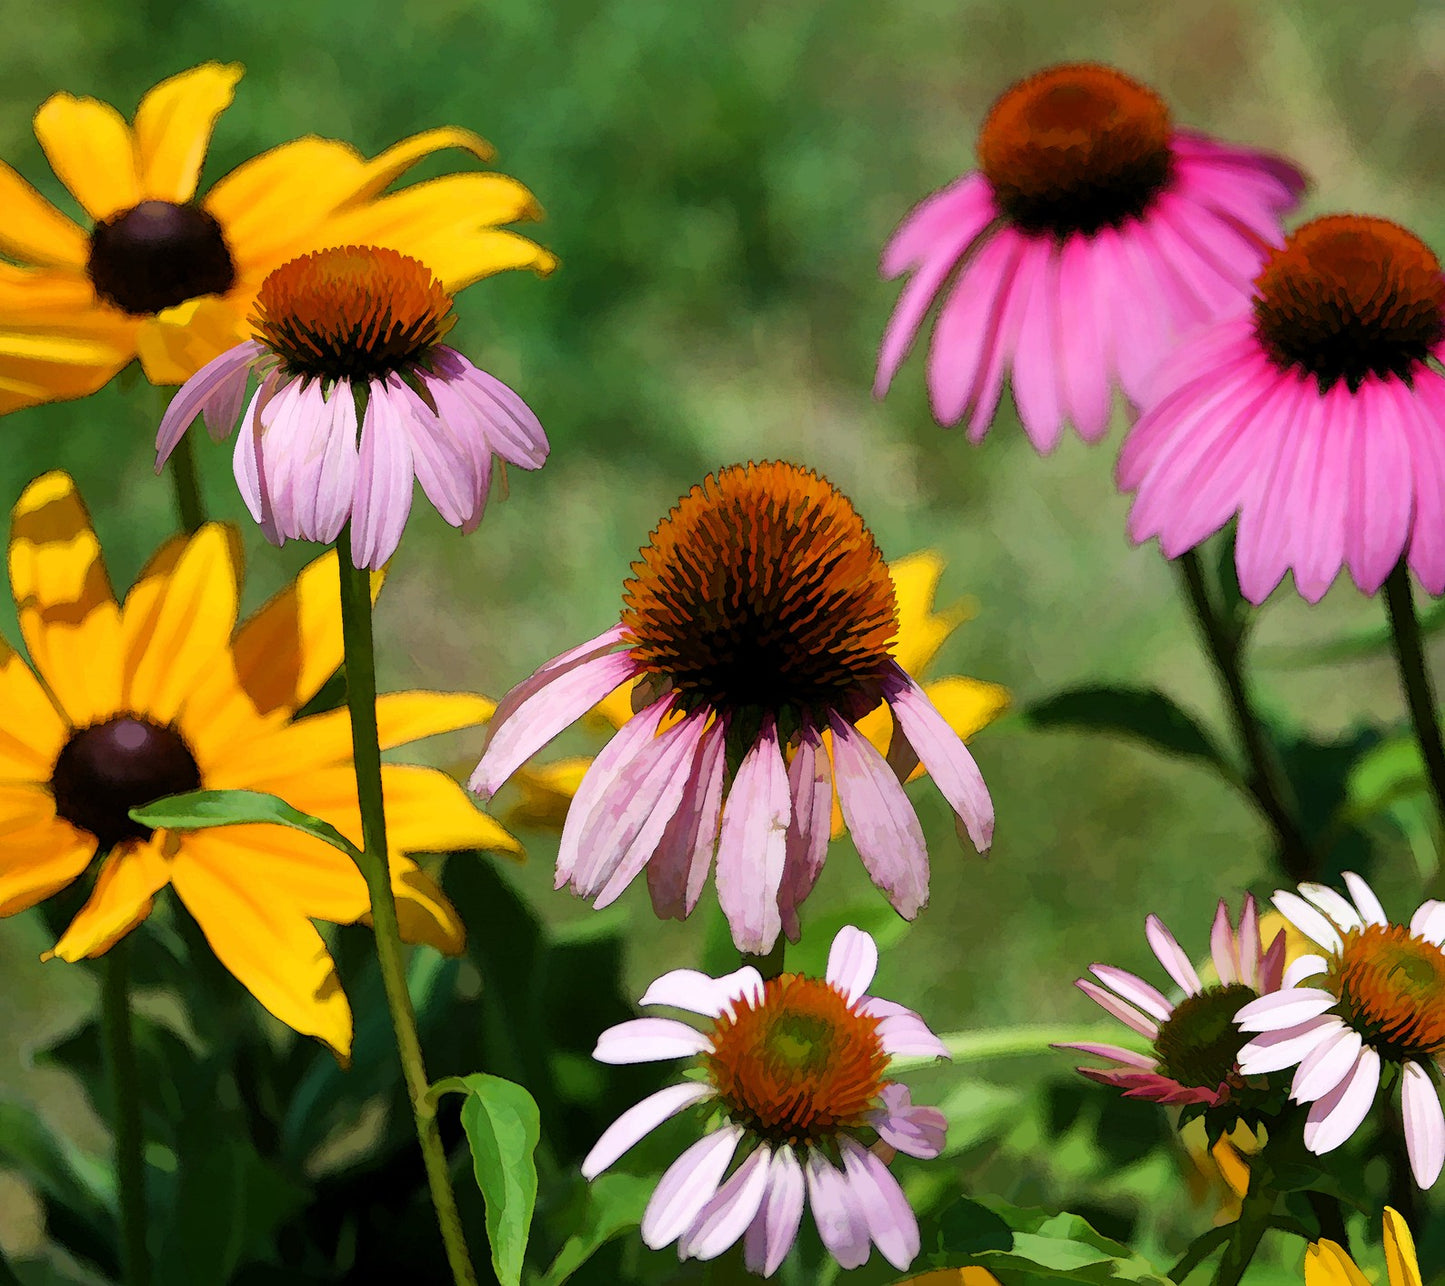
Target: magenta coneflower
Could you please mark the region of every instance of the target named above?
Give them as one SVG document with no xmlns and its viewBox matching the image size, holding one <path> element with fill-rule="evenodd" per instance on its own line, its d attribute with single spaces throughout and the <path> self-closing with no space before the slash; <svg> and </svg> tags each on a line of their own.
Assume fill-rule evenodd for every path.
<svg viewBox="0 0 1445 1286">
<path fill-rule="evenodd" d="M 1402 556 L 1433 595 L 1445 591 L 1445 378 L 1433 366 L 1445 353 L 1445 285 L 1436 256 L 1411 233 L 1383 219 L 1331 215 L 1301 226 L 1270 259 L 1239 309 L 1195 336 L 1157 372 L 1145 412 L 1124 443 L 1117 472 L 1121 489 L 1137 492 L 1128 527 L 1136 542 L 1158 536 L 1165 556 L 1175 558 L 1239 515 L 1235 556 L 1241 590 L 1251 602 L 1262 603 L 1290 568 L 1303 598 L 1317 602 L 1345 565 L 1362 592 L 1374 594 Z"/>
<path fill-rule="evenodd" d="M 440 341 L 453 324 L 451 297 L 422 262 L 384 247 L 345 246 L 305 255 L 274 270 L 261 285 L 251 323 L 256 336 L 213 359 L 181 387 L 163 418 L 157 437 L 158 470 L 196 417 L 203 415 L 212 435 L 223 439 L 242 418 L 234 456 L 235 477 L 250 512 L 274 543 L 296 538 L 332 543 L 350 520 L 353 557 L 357 567 L 379 568 L 396 550 L 409 515 L 415 479 L 447 523 L 470 532 L 480 521 L 489 490 L 493 455 L 530 470 L 545 463 L 549 444 L 537 418 L 516 393 Z M 248 379 L 254 371 L 261 384 L 241 417 Z"/>
<path fill-rule="evenodd" d="M 775 1272 L 793 1245 L 807 1203 L 825 1246 L 844 1268 L 858 1267 L 869 1259 L 871 1241 L 897 1270 L 906 1269 L 920 1249 L 919 1230 L 908 1200 L 887 1166 L 896 1151 L 928 1160 L 943 1151 L 946 1123 L 941 1111 L 912 1104 L 909 1090 L 886 1076 L 893 1056 L 948 1057 L 946 1049 L 918 1015 L 898 1004 L 866 995 L 879 957 L 869 934 L 850 926 L 839 931 L 831 947 L 825 979 L 789 974 L 765 982 L 751 966 L 717 979 L 693 970 L 675 970 L 655 980 L 640 1003 L 678 1008 L 710 1020 L 706 1031 L 672 1018 L 641 1018 L 603 1031 L 593 1057 L 614 1065 L 697 1057 L 703 1078 L 668 1086 L 633 1106 L 608 1128 L 582 1163 L 583 1175 L 591 1181 L 665 1120 L 695 1105 L 708 1104 L 714 1125 L 664 1173 L 642 1218 L 642 1238 L 654 1250 L 676 1241 L 680 1258 L 712 1259 L 743 1238 L 747 1268 L 768 1277 Z"/>
<path fill-rule="evenodd" d="M 1219 980 L 1205 986 L 1189 958 L 1156 915 L 1146 918 L 1146 935 L 1157 959 L 1185 995 L 1175 1003 L 1146 981 L 1123 969 L 1096 963 L 1090 970 L 1103 986 L 1082 978 L 1075 984 L 1106 1010 L 1153 1044 L 1152 1053 L 1138 1053 L 1112 1044 L 1076 1043 L 1059 1045 L 1112 1061 L 1114 1067 L 1078 1067 L 1087 1078 L 1122 1089 L 1125 1097 L 1177 1105 L 1196 1104 L 1217 1108 L 1243 1085 L 1237 1054 L 1246 1039 L 1234 1026 L 1234 1015 L 1245 1003 L 1281 988 L 1286 942 L 1281 931 L 1267 948 L 1262 947 L 1255 900 L 1247 895 L 1237 931 L 1232 928 L 1225 901 L 1219 903 L 1211 935 L 1211 956 Z"/>
<path fill-rule="evenodd" d="M 826 480 L 794 464 L 772 462 L 726 468 L 691 490 L 658 526 L 625 588 L 621 623 L 549 662 L 505 696 L 490 724 L 486 750 L 471 780 L 471 789 L 488 798 L 536 751 L 616 688 L 642 679 L 633 701 L 642 705 L 589 766 L 565 820 L 555 878 L 602 907 L 616 898 L 645 867 L 656 912 L 679 918 L 692 913 L 716 854 L 718 896 L 740 950 L 766 953 L 783 929 L 797 938 L 797 908 L 814 886 L 827 851 L 833 790 L 868 873 L 902 916 L 913 918 L 928 899 L 928 859 L 921 828 L 901 783 L 921 760 L 981 852 L 990 844 L 994 814 L 986 786 L 964 743 L 889 651 L 898 627 L 893 582 L 877 545 L 850 502 Z M 886 760 L 854 724 L 884 701 L 895 721 Z"/>
<path fill-rule="evenodd" d="M 1247 1074 L 1296 1068 L 1290 1096 L 1297 1102 L 1310 1104 L 1302 1137 L 1309 1150 L 1320 1155 L 1341 1146 L 1365 1120 L 1387 1067 L 1397 1069 L 1407 1150 L 1415 1180 L 1423 1189 L 1434 1185 L 1445 1162 L 1445 1119 L 1438 1088 L 1445 1036 L 1445 903 L 1427 900 L 1415 912 L 1408 926 L 1391 922 L 1368 884 L 1354 873 L 1344 873 L 1351 900 L 1322 885 L 1300 884 L 1299 895 L 1278 891 L 1272 899 L 1280 912 L 1326 953 L 1301 956 L 1288 969 L 1285 989 L 1244 1006 L 1236 1017 L 1241 1031 L 1254 1034 L 1240 1050 L 1240 1067 Z"/>
<path fill-rule="evenodd" d="M 885 393 L 936 298 L 943 295 L 928 357 L 927 376 L 934 416 L 946 426 L 968 417 L 968 438 L 977 442 L 987 433 L 1008 376 L 1022 424 L 1037 450 L 1054 449 L 1066 420 L 1090 443 L 1106 433 L 1115 381 L 1137 405 L 1153 369 L 1183 332 L 1231 307 L 1257 272 L 1267 247 L 1281 241 L 1280 218 L 1296 204 L 1305 184 L 1297 168 L 1278 158 L 1171 126 L 1168 106 L 1155 92 L 1109 67 L 1072 63 L 1043 70 L 1011 87 L 992 107 L 978 136 L 979 169 L 925 200 L 903 222 L 883 252 L 882 273 L 887 279 L 914 269 L 884 334 L 874 392 Z"/>
</svg>

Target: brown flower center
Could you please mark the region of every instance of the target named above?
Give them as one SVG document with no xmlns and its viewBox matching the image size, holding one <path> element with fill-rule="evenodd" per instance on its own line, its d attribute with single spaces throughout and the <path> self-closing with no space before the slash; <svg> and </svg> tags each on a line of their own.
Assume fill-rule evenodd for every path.
<svg viewBox="0 0 1445 1286">
<path fill-rule="evenodd" d="M 58 816 L 95 836 L 104 849 L 126 840 L 150 838 L 152 831 L 129 818 L 129 810 L 168 796 L 201 788 L 200 772 L 189 746 L 173 726 L 161 726 L 141 716 L 126 714 L 76 731 L 59 753 L 50 783 Z"/>
<path fill-rule="evenodd" d="M 671 683 L 685 709 L 706 705 L 722 711 L 795 715 L 806 710 L 821 720 L 830 709 L 855 719 L 877 704 L 898 622 L 892 581 L 874 540 L 849 500 L 823 478 L 794 464 L 771 462 L 726 468 L 689 491 L 659 524 L 625 586 L 622 622 L 635 638 L 631 654 L 648 671 Z"/>
<path fill-rule="evenodd" d="M 227 293 L 235 283 L 235 267 L 218 220 L 199 207 L 149 199 L 102 222 L 92 229 L 87 271 L 98 297 L 132 315 L 152 315 L 201 295 Z"/>
<path fill-rule="evenodd" d="M 773 1142 L 800 1144 L 827 1138 L 841 1127 L 862 1125 L 886 1083 L 885 1073 L 890 1061 L 877 1035 L 878 1019 L 859 1014 L 835 987 L 820 979 L 786 974 L 765 983 L 761 1000 L 743 999 L 732 1018 L 721 1016 L 712 1032 L 713 1052 L 705 1057 L 708 1076 L 735 1122 Z"/>
<path fill-rule="evenodd" d="M 1256 334 L 1275 364 L 1314 376 L 1322 393 L 1342 380 L 1355 392 L 1367 377 L 1398 378 L 1407 383 L 1445 335 L 1445 287 L 1438 259 L 1420 240 L 1401 227 L 1382 219 L 1351 216 L 1329 216 L 1308 223 L 1290 235 L 1284 248 L 1274 250 L 1255 284 Z"/>
<path fill-rule="evenodd" d="M 328 380 L 369 379 L 420 364 L 453 324 L 451 297 L 422 262 L 387 248 L 348 245 L 308 254 L 275 268 L 261 284 L 251 322 L 258 338 L 270 347 L 290 373 Z"/>
<path fill-rule="evenodd" d="M 1400 925 L 1370 925 L 1347 934 L 1341 952 L 1332 960 L 1327 985 L 1339 996 L 1344 1020 L 1384 1057 L 1397 1060 L 1437 1056 L 1445 1051 L 1445 953 Z"/>
<path fill-rule="evenodd" d="M 1166 104 L 1154 91 L 1111 68 L 1095 64 L 1066 64 L 1043 70 L 1010 87 L 994 104 L 978 134 L 979 161 L 1001 209 L 1014 224 L 1028 232 L 1050 234 L 1060 241 L 1074 233 L 1088 235 L 1142 215 L 1169 178 L 1172 160 L 1169 113 Z"/>
<path fill-rule="evenodd" d="M 1244 984 L 1234 983 L 1212 986 L 1182 1000 L 1160 1027 L 1155 1047 L 1162 1072 L 1184 1086 L 1213 1089 L 1226 1081 L 1235 1070 L 1239 1051 L 1249 1038 L 1234 1025 L 1234 1016 L 1244 1005 L 1257 998 L 1256 990 Z"/>
</svg>

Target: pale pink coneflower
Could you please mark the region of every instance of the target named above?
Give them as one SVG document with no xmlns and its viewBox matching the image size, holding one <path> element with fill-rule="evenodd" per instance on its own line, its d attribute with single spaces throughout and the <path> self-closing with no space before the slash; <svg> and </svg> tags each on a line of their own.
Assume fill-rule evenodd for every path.
<svg viewBox="0 0 1445 1286">
<path fill-rule="evenodd" d="M 1256 902 L 1246 895 L 1237 930 L 1232 927 L 1225 901 L 1219 903 L 1211 933 L 1211 958 L 1218 979 L 1206 984 L 1167 927 L 1153 914 L 1146 919 L 1146 935 L 1154 954 L 1184 996 L 1175 1002 L 1145 980 L 1121 968 L 1096 963 L 1090 968 L 1098 982 L 1079 978 L 1076 985 L 1112 1015 L 1153 1044 L 1148 1054 L 1109 1044 L 1083 1042 L 1059 1045 L 1110 1061 L 1114 1066 L 1077 1068 L 1085 1076 L 1123 1091 L 1125 1097 L 1176 1105 L 1199 1104 L 1213 1109 L 1229 1101 L 1244 1086 L 1236 1055 L 1247 1038 L 1234 1027 L 1233 1017 L 1243 1004 L 1281 988 L 1286 944 L 1282 931 L 1267 947 L 1262 946 Z"/>
<path fill-rule="evenodd" d="M 1023 427 L 1038 451 L 1054 450 L 1068 421 L 1087 442 L 1098 441 L 1107 432 L 1115 383 L 1138 405 L 1154 368 L 1185 332 L 1234 305 L 1247 291 L 1268 247 L 1282 241 L 1280 218 L 1297 204 L 1305 183 L 1298 169 L 1281 159 L 1172 125 L 1168 106 L 1154 91 L 1111 68 L 1094 64 L 1069 64 L 1047 68 L 1010 87 L 990 109 L 978 138 L 979 169 L 918 204 L 896 231 L 883 252 L 881 271 L 888 279 L 913 271 L 884 333 L 874 388 L 878 397 L 886 392 L 936 300 L 941 301 L 928 355 L 927 380 L 934 416 L 944 426 L 968 417 L 968 439 L 979 442 L 989 430 L 1007 377 Z"/>
<path fill-rule="evenodd" d="M 739 950 L 763 954 L 783 931 L 796 941 L 798 907 L 813 888 L 827 852 L 834 787 L 846 825 L 869 874 L 901 915 L 913 919 L 928 899 L 929 866 L 922 829 L 902 784 L 921 761 L 978 851 L 990 845 L 994 814 L 986 785 L 965 744 L 890 651 L 898 625 L 894 582 L 872 536 L 847 498 L 819 476 L 794 464 L 771 462 L 726 468 L 692 489 L 657 527 L 626 585 L 621 623 L 547 663 L 506 695 L 489 725 L 487 747 L 471 780 L 471 789 L 488 798 L 534 753 L 613 690 L 634 683 L 634 714 L 588 767 L 565 819 L 555 881 L 602 906 L 614 901 L 645 867 L 654 908 L 660 916 L 685 918 L 697 904 L 716 854 L 718 896 Z M 856 726 L 858 721 L 885 702 L 895 723 L 886 758 Z"/>
<path fill-rule="evenodd" d="M 916 1218 L 888 1163 L 896 1152 L 926 1159 L 938 1156 L 945 1143 L 946 1120 L 936 1108 L 913 1105 L 907 1088 L 886 1076 L 894 1056 L 947 1057 L 947 1050 L 915 1012 L 867 994 L 879 958 L 870 935 L 850 926 L 839 931 L 831 946 L 825 979 L 788 973 L 765 982 L 751 965 L 718 979 L 686 968 L 664 974 L 647 989 L 640 1004 L 674 1007 L 709 1020 L 704 1030 L 675 1019 L 648 1017 L 623 1023 L 602 1032 L 593 1056 L 604 1063 L 625 1064 L 695 1057 L 702 1077 L 667 1086 L 630 1108 L 607 1129 L 581 1165 L 585 1178 L 594 1179 L 661 1123 L 693 1106 L 707 1105 L 711 1127 L 667 1169 L 655 1190 L 641 1222 L 642 1240 L 655 1250 L 677 1241 L 679 1258 L 713 1259 L 742 1238 L 747 1268 L 768 1277 L 776 1271 L 794 1243 L 806 1204 L 828 1252 L 845 1268 L 857 1268 L 869 1259 L 871 1242 L 899 1271 L 907 1268 L 921 1248 Z"/>
<path fill-rule="evenodd" d="M 1291 568 L 1301 597 L 1318 602 L 1345 566 L 1362 592 L 1374 594 L 1403 557 L 1431 594 L 1445 593 L 1445 377 L 1438 368 L 1445 351 L 1445 284 L 1437 257 L 1411 233 L 1383 219 L 1338 215 L 1316 219 L 1291 234 L 1285 247 L 1274 252 L 1235 314 L 1202 329 L 1157 371 L 1143 414 L 1123 445 L 1117 475 L 1121 489 L 1136 493 L 1128 528 L 1135 542 L 1158 536 L 1162 552 L 1171 559 L 1195 546 L 1238 514 L 1236 564 L 1240 589 L 1251 602 L 1262 603 Z"/>
<path fill-rule="evenodd" d="M 1241 1070 L 1250 1074 L 1295 1068 L 1290 1097 L 1309 1106 L 1303 1131 L 1304 1145 L 1316 1155 L 1330 1152 L 1348 1140 L 1363 1123 L 1375 1099 L 1385 1068 L 1397 1071 L 1406 1145 L 1413 1176 L 1421 1188 L 1433 1186 L 1445 1161 L 1445 1119 L 1437 1086 L 1445 1037 L 1445 903 L 1429 899 L 1418 907 L 1408 925 L 1392 923 L 1368 883 L 1348 871 L 1343 877 L 1351 898 L 1319 884 L 1301 884 L 1298 894 L 1280 891 L 1272 898 L 1279 911 L 1324 953 L 1300 956 L 1286 971 L 1284 990 L 1246 1004 L 1237 1015 L 1237 1026 L 1251 1037 L 1239 1052 Z"/>
<path fill-rule="evenodd" d="M 493 455 L 526 469 L 540 468 L 548 454 L 548 441 L 536 417 L 515 392 L 440 341 L 453 324 L 452 298 L 422 262 L 385 247 L 344 246 L 304 255 L 275 269 L 261 284 L 252 323 L 256 338 L 234 346 L 204 366 L 180 388 L 162 419 L 157 439 L 157 470 L 199 415 L 219 441 L 241 421 L 234 454 L 234 474 L 248 509 L 273 544 L 295 538 L 332 543 L 350 521 L 354 565 L 378 569 L 396 551 L 410 512 L 416 480 L 446 522 L 470 533 L 479 524 L 488 497 Z M 249 378 L 254 372 L 261 384 L 242 413 Z"/>
</svg>

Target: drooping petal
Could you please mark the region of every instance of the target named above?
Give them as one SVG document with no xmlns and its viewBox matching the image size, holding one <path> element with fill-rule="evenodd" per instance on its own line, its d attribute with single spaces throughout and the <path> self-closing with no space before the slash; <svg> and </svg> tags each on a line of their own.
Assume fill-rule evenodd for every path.
<svg viewBox="0 0 1445 1286">
<path fill-rule="evenodd" d="M 771 949 L 782 927 L 778 901 L 786 854 L 786 834 L 791 812 L 787 771 L 771 718 L 766 718 L 754 744 L 743 757 L 725 802 L 717 853 L 716 889 L 737 949 L 763 955 Z"/>
<path fill-rule="evenodd" d="M 726 1126 L 697 1141 L 682 1154 L 663 1175 L 649 1202 L 641 1224 L 642 1241 L 651 1249 L 659 1249 L 677 1239 L 694 1221 L 701 1210 L 716 1192 L 743 1134 L 740 1126 Z"/>
<path fill-rule="evenodd" d="M 693 766 L 676 810 L 658 843 L 656 854 L 647 867 L 648 888 L 654 910 L 660 918 L 685 919 L 694 910 L 710 872 L 721 823 L 725 774 L 726 724 L 715 720 L 698 738 Z"/>
<path fill-rule="evenodd" d="M 844 1269 L 857 1268 L 867 1261 L 870 1251 L 870 1236 L 867 1218 L 854 1191 L 843 1173 L 818 1151 L 810 1149 L 805 1168 L 809 1203 L 818 1232 L 827 1250 Z"/>
<path fill-rule="evenodd" d="M 1357 1062 L 1363 1043 L 1358 1033 L 1346 1028 L 1318 1042 L 1300 1062 L 1291 1085 L 1291 1098 L 1298 1103 L 1312 1102 L 1333 1091 L 1352 1070 Z"/>
<path fill-rule="evenodd" d="M 1417 1061 L 1405 1061 L 1401 1067 L 1401 1104 L 1403 1125 L 1412 1172 L 1416 1182 L 1422 1189 L 1430 1189 L 1438 1178 L 1445 1160 L 1445 1114 L 1442 1110 L 1438 1089 L 1428 1071 Z M 1391 1274 L 1392 1283 L 1397 1279 Z"/>
<path fill-rule="evenodd" d="M 1372 1104 L 1379 1081 L 1381 1060 L 1372 1048 L 1364 1047 L 1353 1069 L 1332 1092 L 1314 1103 L 1307 1116 L 1304 1128 L 1304 1140 L 1306 1147 L 1317 1155 L 1323 1155 L 1347 1141 L 1363 1121 Z"/>
<path fill-rule="evenodd" d="M 198 416 L 204 413 L 210 416 L 221 400 L 234 406 L 237 391 L 244 393 L 245 384 L 253 363 L 265 350 L 257 341 L 246 341 L 227 350 L 206 364 L 180 388 L 172 398 L 158 428 L 156 442 L 156 470 L 160 471 L 182 436 Z"/>
<path fill-rule="evenodd" d="M 1413 1237 L 1409 1227 L 1399 1213 L 1387 1205 L 1384 1214 L 1384 1245 L 1389 1286 L 1423 1286 Z"/>
<path fill-rule="evenodd" d="M 451 434 L 448 427 L 437 415 L 394 371 L 385 378 L 385 385 L 392 405 L 407 433 L 414 472 L 426 495 L 443 519 L 454 527 L 466 527 L 481 507 L 476 469 L 471 456 Z"/>
<path fill-rule="evenodd" d="M 1241 1072 L 1246 1075 L 1258 1075 L 1282 1070 L 1296 1065 L 1313 1049 L 1332 1034 L 1345 1028 L 1340 1019 L 1332 1015 L 1321 1015 L 1294 1026 L 1255 1035 L 1241 1048 L 1237 1057 Z"/>
<path fill-rule="evenodd" d="M 901 1153 L 922 1159 L 931 1159 L 941 1154 L 946 1143 L 947 1119 L 938 1108 L 913 1104 L 909 1088 L 895 1081 L 884 1086 L 880 1096 L 883 1107 L 869 1116 L 882 1141 Z"/>
<path fill-rule="evenodd" d="M 1327 1012 L 1339 1003 L 1338 998 L 1331 992 L 1320 989 L 1297 986 L 1289 990 L 1267 994 L 1243 1006 L 1235 1016 L 1236 1024 L 1245 1032 L 1281 1031 L 1298 1025 Z"/>
<path fill-rule="evenodd" d="M 378 569 L 393 555 L 402 537 L 413 499 L 414 465 L 407 420 L 402 406 L 380 381 L 372 379 L 361 431 L 356 489 L 352 511 L 351 553 L 356 566 Z"/>
<path fill-rule="evenodd" d="M 920 1250 L 920 1236 L 916 1218 L 900 1186 L 888 1168 L 875 1154 L 859 1145 L 853 1138 L 844 1136 L 840 1143 L 846 1177 L 864 1214 L 871 1238 L 887 1261 L 901 1272 L 909 1266 Z"/>
<path fill-rule="evenodd" d="M 102 864 L 89 898 L 46 958 L 52 956 L 72 962 L 104 953 L 149 914 L 155 894 L 171 880 L 172 864 L 161 852 L 162 839 L 158 836 L 146 841 L 126 843 L 113 849 Z"/>
<path fill-rule="evenodd" d="M 736 1243 L 751 1225 L 766 1196 L 769 1183 L 772 1150 L 765 1143 L 754 1150 L 721 1186 L 711 1200 L 700 1211 L 694 1223 L 678 1242 L 679 1258 L 714 1259 Z"/>
<path fill-rule="evenodd" d="M 791 1147 L 783 1146 L 773 1152 L 766 1196 L 745 1237 L 745 1262 L 749 1271 L 768 1277 L 775 1273 L 795 1242 L 805 1203 L 806 1190 L 802 1167 Z"/>
<path fill-rule="evenodd" d="M 816 884 L 826 858 L 829 839 L 833 792 L 828 759 L 810 726 L 805 726 L 788 770 L 791 811 L 785 843 L 785 860 L 783 877 L 779 892 L 779 908 L 783 929 L 790 941 L 797 941 L 802 934 L 797 910 Z"/>
<path fill-rule="evenodd" d="M 709 1084 L 701 1082 L 685 1082 L 668 1086 L 643 1099 L 618 1117 L 604 1132 L 582 1162 L 581 1171 L 584 1178 L 590 1181 L 609 1167 L 656 1127 L 680 1112 L 712 1096 L 714 1092 Z"/>
<path fill-rule="evenodd" d="M 97 851 L 95 836 L 77 829 L 55 815 L 54 802 L 47 788 L 27 783 L 0 783 L 0 918 L 24 911 L 71 884 L 84 872 Z"/>
<path fill-rule="evenodd" d="M 1305 1286 L 1373 1286 L 1369 1279 L 1360 1271 L 1344 1248 L 1329 1239 L 1322 1239 L 1307 1246 L 1304 1266 Z"/>
</svg>

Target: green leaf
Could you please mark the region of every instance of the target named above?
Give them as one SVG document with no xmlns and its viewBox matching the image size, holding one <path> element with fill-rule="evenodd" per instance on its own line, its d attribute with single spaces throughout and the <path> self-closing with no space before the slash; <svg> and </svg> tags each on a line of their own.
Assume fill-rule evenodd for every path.
<svg viewBox="0 0 1445 1286">
<path fill-rule="evenodd" d="M 533 1154 L 540 1139 L 540 1116 L 533 1098 L 523 1087 L 494 1076 L 480 1073 L 462 1078 L 469 1092 L 460 1117 L 472 1152 L 475 1176 L 485 1199 L 487 1232 L 491 1247 L 493 1268 L 502 1286 L 519 1286 L 537 1192 L 537 1176 Z"/>
<path fill-rule="evenodd" d="M 1081 1216 L 1015 1208 L 993 1198 L 983 1198 L 982 1203 L 1014 1231 L 1012 1249 L 982 1252 L 977 1259 L 992 1270 L 1010 1270 L 1027 1278 L 1074 1281 L 1099 1286 L 1120 1281 L 1135 1282 L 1151 1286 L 1167 1286 L 1167 1280 L 1152 1263 L 1128 1247 L 1100 1234 Z"/>
<path fill-rule="evenodd" d="M 590 1184 L 578 1228 L 566 1241 L 540 1281 L 539 1286 L 561 1286 L 607 1242 L 639 1224 L 655 1184 L 654 1180 L 620 1173 L 607 1173 Z"/>
<path fill-rule="evenodd" d="M 1232 764 L 1201 725 L 1164 693 L 1156 690 L 1102 685 L 1077 688 L 1056 694 L 1027 706 L 1023 715 L 1037 728 L 1070 728 L 1114 734 L 1137 740 L 1168 754 L 1201 760 L 1233 783 L 1239 778 Z"/>
<path fill-rule="evenodd" d="M 240 824 L 276 824 L 311 835 L 355 859 L 361 857 L 361 851 L 329 823 L 293 808 L 277 795 L 247 790 L 201 790 L 167 797 L 129 811 L 132 820 L 155 829 L 193 830 Z"/>
</svg>

